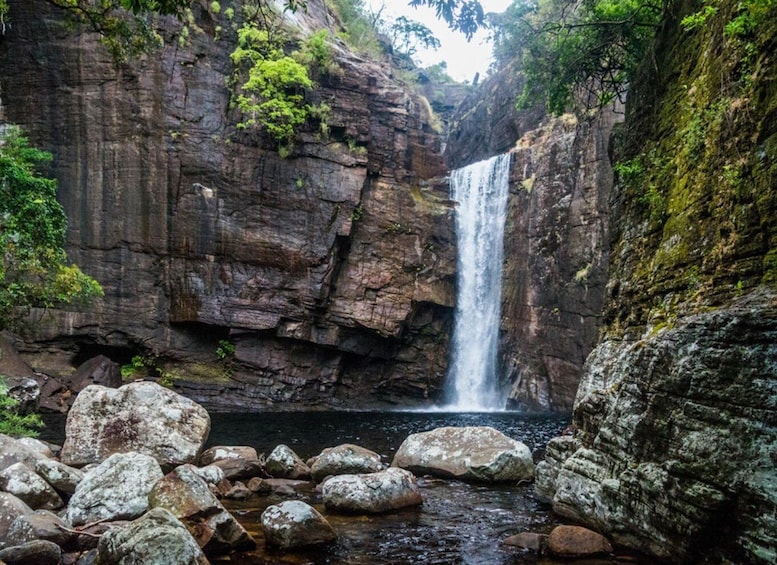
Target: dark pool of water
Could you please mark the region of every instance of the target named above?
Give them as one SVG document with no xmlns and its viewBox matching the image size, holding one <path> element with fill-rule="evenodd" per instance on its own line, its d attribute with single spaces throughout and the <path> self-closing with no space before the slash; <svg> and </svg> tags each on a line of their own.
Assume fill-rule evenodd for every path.
<svg viewBox="0 0 777 565">
<path fill-rule="evenodd" d="M 506 536 L 527 531 L 546 533 L 562 521 L 535 498 L 532 485 L 477 485 L 422 476 L 419 481 L 424 501 L 422 507 L 376 516 L 344 516 L 328 514 L 322 506 L 319 494 L 312 488 L 302 490 L 295 496 L 317 507 L 327 518 L 338 533 L 338 541 L 329 548 L 305 552 L 281 553 L 265 549 L 260 524 L 260 514 L 267 506 L 281 502 L 284 498 L 277 495 L 253 497 L 246 501 L 226 501 L 225 505 L 258 541 L 257 551 L 213 559 L 212 563 L 229 563 L 243 565 L 296 564 L 388 565 L 421 563 L 443 565 L 503 565 L 519 563 L 555 563 L 500 543 Z M 549 439 L 559 434 L 568 424 L 567 417 L 523 415 L 518 413 L 366 412 L 283 412 L 244 414 L 211 414 L 212 428 L 207 445 L 251 445 L 261 453 L 268 453 L 280 442 L 290 446 L 304 459 L 319 453 L 322 449 L 344 443 L 356 443 L 380 453 L 388 464 L 406 435 L 443 426 L 489 425 L 526 444 L 534 451 L 543 448 Z M 64 420 L 49 420 L 50 426 L 43 435 L 48 439 L 61 442 Z"/>
</svg>

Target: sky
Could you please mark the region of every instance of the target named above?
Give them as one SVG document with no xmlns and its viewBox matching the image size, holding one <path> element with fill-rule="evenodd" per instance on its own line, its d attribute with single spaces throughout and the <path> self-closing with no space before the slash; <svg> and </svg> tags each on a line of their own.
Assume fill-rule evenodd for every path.
<svg viewBox="0 0 777 565">
<path fill-rule="evenodd" d="M 415 58 L 424 67 L 444 61 L 447 63 L 448 74 L 456 80 L 472 82 L 476 73 L 480 73 L 480 78 L 484 77 L 491 61 L 491 45 L 486 39 L 488 34 L 484 31 L 479 31 L 468 43 L 463 33 L 451 31 L 443 21 L 437 19 L 434 9 L 425 7 L 415 8 L 408 6 L 409 0 L 365 0 L 368 7 L 376 12 L 385 3 L 383 14 L 394 18 L 403 15 L 409 19 L 418 21 L 429 27 L 441 43 L 441 47 L 435 51 L 419 51 Z M 480 0 L 485 12 L 502 12 L 511 4 L 512 0 Z"/>
</svg>

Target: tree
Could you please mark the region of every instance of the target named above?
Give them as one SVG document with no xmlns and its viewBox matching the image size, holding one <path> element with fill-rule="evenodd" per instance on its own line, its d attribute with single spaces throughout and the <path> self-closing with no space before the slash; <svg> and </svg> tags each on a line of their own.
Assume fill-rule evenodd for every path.
<svg viewBox="0 0 777 565">
<path fill-rule="evenodd" d="M 419 47 L 436 50 L 440 47 L 440 42 L 429 28 L 422 23 L 400 16 L 390 25 L 390 32 L 392 44 L 397 51 L 411 57 L 416 53 Z"/>
<path fill-rule="evenodd" d="M 98 282 L 86 275 L 75 265 L 67 265 L 64 247 L 67 222 L 64 211 L 56 199 L 56 181 L 42 176 L 36 171 L 36 167 L 51 160 L 50 154 L 31 147 L 19 128 L 11 126 L 0 138 L 0 284 L 0 330 L 14 325 L 30 307 L 51 307 L 55 305 L 88 301 L 103 294 Z"/>
<path fill-rule="evenodd" d="M 503 23 L 496 33 L 497 57 L 520 57 L 526 81 L 519 105 L 527 107 L 543 102 L 551 113 L 559 114 L 576 105 L 585 109 L 602 107 L 617 99 L 624 101 L 627 89 L 650 46 L 666 9 L 664 0 L 575 0 L 547 1 L 531 4 L 522 0 L 513 4 L 503 18 Z"/>
<path fill-rule="evenodd" d="M 414 7 L 425 6 L 430 7 L 435 9 L 437 17 L 445 21 L 452 29 L 461 31 L 469 40 L 477 30 L 485 25 L 485 16 L 483 8 L 478 0 L 410 0 L 409 4 Z"/>
</svg>

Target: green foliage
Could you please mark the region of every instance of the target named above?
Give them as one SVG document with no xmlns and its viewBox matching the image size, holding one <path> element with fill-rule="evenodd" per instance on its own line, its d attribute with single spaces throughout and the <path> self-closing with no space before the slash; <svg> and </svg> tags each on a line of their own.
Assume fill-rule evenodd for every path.
<svg viewBox="0 0 777 565">
<path fill-rule="evenodd" d="M 7 386 L 0 376 L 0 433 L 12 436 L 21 436 L 36 437 L 40 428 L 44 427 L 43 422 L 38 414 L 28 414 L 20 415 L 17 409 L 18 405 L 18 401 L 10 395 Z"/>
<path fill-rule="evenodd" d="M 328 30 L 322 29 L 309 36 L 304 40 L 300 49 L 292 53 L 293 58 L 316 75 L 343 76 L 343 71 L 335 61 L 330 40 L 330 35 Z"/>
<path fill-rule="evenodd" d="M 447 68 L 447 63 L 443 60 L 442 62 L 434 64 L 423 69 L 425 73 L 431 82 L 439 84 L 448 84 L 456 82 L 448 73 Z"/>
<path fill-rule="evenodd" d="M 340 18 L 344 32 L 340 36 L 349 46 L 358 51 L 377 57 L 382 53 L 378 39 L 378 25 L 379 15 L 368 13 L 364 0 L 327 0 L 326 5 Z"/>
<path fill-rule="evenodd" d="M 255 23 L 247 22 L 238 31 L 238 45 L 231 55 L 235 70 L 233 77 L 233 103 L 241 112 L 244 118 L 237 126 L 243 128 L 260 127 L 281 145 L 288 145 L 292 143 L 298 129 L 310 116 L 310 107 L 305 101 L 305 91 L 314 86 L 306 67 L 284 53 L 281 42 L 277 39 L 272 39 L 268 30 L 260 29 Z"/>
<path fill-rule="evenodd" d="M 636 69 L 647 53 L 664 12 L 664 4 L 658 0 L 563 0 L 541 0 L 535 4 L 521 0 L 516 0 L 502 17 L 494 20 L 495 34 L 495 54 L 499 64 L 505 64 L 515 57 L 520 57 L 526 77 L 525 88 L 519 100 L 519 106 L 526 108 L 542 102 L 553 114 L 560 114 L 575 106 L 590 109 L 604 106 L 616 99 L 624 100 L 627 87 L 635 75 Z"/>
<path fill-rule="evenodd" d="M 223 361 L 235 354 L 235 345 L 227 340 L 220 340 L 218 346 L 216 350 L 216 355 L 219 360 Z"/>
<path fill-rule="evenodd" d="M 440 46 L 440 41 L 436 38 L 431 30 L 425 25 L 419 22 L 400 16 L 390 25 L 389 30 L 393 46 L 398 52 L 411 57 L 416 54 L 419 47 L 427 49 L 437 50 Z"/>
<path fill-rule="evenodd" d="M 56 199 L 56 181 L 38 175 L 36 168 L 50 161 L 51 155 L 30 146 L 18 127 L 11 127 L 0 140 L 0 251 L 2 258 L 0 265 L 0 329 L 12 325 L 31 307 L 51 307 L 56 305 L 88 301 L 102 295 L 102 289 L 96 281 L 83 273 L 74 265 L 68 266 L 63 246 L 65 242 L 66 219 L 64 211 Z"/>
</svg>

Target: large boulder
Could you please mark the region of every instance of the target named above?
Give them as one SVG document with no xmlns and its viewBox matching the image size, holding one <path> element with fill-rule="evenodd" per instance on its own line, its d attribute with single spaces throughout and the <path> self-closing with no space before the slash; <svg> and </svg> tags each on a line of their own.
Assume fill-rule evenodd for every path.
<svg viewBox="0 0 777 565">
<path fill-rule="evenodd" d="M 342 475 L 331 477 L 322 484 L 322 496 L 325 507 L 329 510 L 348 513 L 374 514 L 422 504 L 422 497 L 414 475 L 408 471 L 396 468 L 390 468 L 380 472 L 356 475 Z"/>
<path fill-rule="evenodd" d="M 149 507 L 148 495 L 153 487 L 164 475 L 157 461 L 151 456 L 135 452 L 114 454 L 96 467 L 89 471 L 77 487 L 69 503 L 67 510 L 67 520 L 75 526 L 99 520 L 133 519 L 143 514 Z"/>
<path fill-rule="evenodd" d="M 211 492 L 206 482 L 192 465 L 182 465 L 169 473 L 153 487 L 149 495 L 150 507 L 160 507 L 168 510 L 185 525 L 202 549 L 208 554 L 236 549 L 252 549 L 256 544 L 252 537 L 222 505 Z"/>
<path fill-rule="evenodd" d="M 525 444 L 513 439 L 490 427 L 445 427 L 425 432 L 412 434 L 402 443 L 395 456 L 391 465 L 409 470 L 417 474 L 427 474 L 469 481 L 486 482 L 497 482 L 531 480 L 534 474 L 534 465 L 531 452 Z"/>
<path fill-rule="evenodd" d="M 205 565 L 209 563 L 202 550 L 186 528 L 168 511 L 162 508 L 155 508 L 126 526 L 114 527 L 103 534 L 98 545 L 99 558 L 98 563 L 107 565 L 112 564 L 174 565 Z"/>
<path fill-rule="evenodd" d="M 302 501 L 292 500 L 268 507 L 261 515 L 261 523 L 267 544 L 286 549 L 318 545 L 329 543 L 335 540 L 337 536 L 332 527 L 322 515 L 314 508 Z"/>
<path fill-rule="evenodd" d="M 360 446 L 351 444 L 343 444 L 338 446 L 324 449 L 314 460 L 310 467 L 311 473 L 314 480 L 319 481 L 328 476 L 347 474 L 371 473 L 383 470 L 385 468 L 378 454 Z"/>
<path fill-rule="evenodd" d="M 29 467 L 23 463 L 16 463 L 0 471 L 0 489 L 13 494 L 35 509 L 44 509 L 51 510 L 60 508 L 65 505 L 62 499 L 51 486 Z"/>
<path fill-rule="evenodd" d="M 95 385 L 88 386 L 79 394 L 68 415 L 66 426 L 66 437 L 61 454 L 61 460 L 66 464 L 78 467 L 91 463 L 98 463 L 115 453 L 134 451 L 152 456 L 167 470 L 181 464 L 196 462 L 210 431 L 210 418 L 207 412 L 196 403 L 161 386 L 151 382 L 135 382 L 116 389 Z"/>
<path fill-rule="evenodd" d="M 311 477 L 311 470 L 306 464 L 292 449 L 285 445 L 280 444 L 268 455 L 265 461 L 265 469 L 266 473 L 275 478 L 290 479 L 305 479 Z"/>
</svg>

